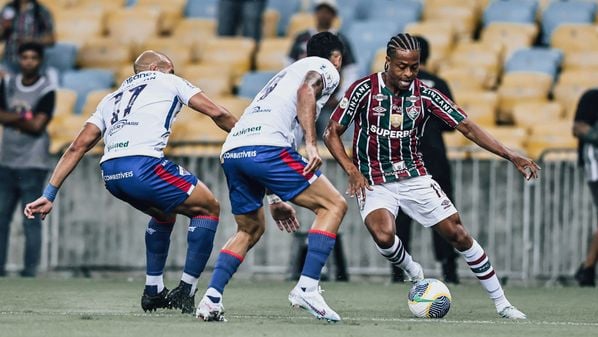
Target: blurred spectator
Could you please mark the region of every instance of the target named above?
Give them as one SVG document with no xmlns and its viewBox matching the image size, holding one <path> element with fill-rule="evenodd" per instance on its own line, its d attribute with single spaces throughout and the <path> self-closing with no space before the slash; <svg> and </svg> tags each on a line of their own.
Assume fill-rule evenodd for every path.
<svg viewBox="0 0 598 337">
<path fill-rule="evenodd" d="M 47 8 L 35 0 L 14 0 L 5 5 L 0 12 L 0 35 L 6 42 L 4 53 L 3 62 L 9 72 L 16 73 L 19 71 L 19 60 L 18 49 L 21 44 L 29 42 L 35 42 L 45 46 L 49 46 L 53 45 L 55 41 L 52 15 Z"/>
<path fill-rule="evenodd" d="M 19 198 L 24 208 L 26 201 L 36 199 L 43 191 L 48 170 L 50 166 L 49 139 L 46 128 L 53 115 L 55 104 L 55 88 L 48 78 L 39 72 L 43 59 L 43 45 L 33 42 L 21 44 L 18 50 L 20 71 L 16 76 L 8 75 L 0 81 L 0 122 L 4 127 L 0 147 L 0 276 L 4 276 L 11 222 Z M 38 217 L 30 220 L 24 217 L 23 225 L 25 236 L 24 268 L 20 274 L 25 277 L 35 277 L 40 260 L 41 246 L 41 221 Z"/>
<path fill-rule="evenodd" d="M 337 35 L 344 45 L 343 63 L 341 69 L 341 83 L 337 89 L 334 96 L 330 98 L 321 112 L 316 125 L 316 131 L 321 140 L 322 134 L 326 127 L 333 109 L 336 107 L 344 92 L 348 89 L 348 85 L 358 79 L 358 69 L 355 58 L 349 41 L 344 35 L 332 27 L 338 13 L 338 8 L 336 0 L 316 0 L 314 4 L 314 11 L 316 27 L 300 33 L 296 36 L 289 53 L 289 64 L 306 56 L 306 48 L 307 42 L 311 36 L 319 32 L 325 31 L 329 31 Z M 346 135 L 352 137 L 352 132 L 348 131 Z"/>
<path fill-rule="evenodd" d="M 596 108 L 598 105 L 598 89 L 591 89 L 584 93 L 579 102 L 574 120 L 573 133 L 579 140 L 579 163 L 583 165 L 587 181 L 593 198 L 594 203 L 598 208 L 598 112 Z M 586 258 L 577 271 L 575 277 L 580 286 L 595 286 L 595 269 L 598 258 L 598 231 L 596 231 L 593 236 Z"/>
<path fill-rule="evenodd" d="M 266 0 L 220 0 L 218 6 L 218 36 L 236 36 L 240 28 L 243 36 L 252 38 L 257 41 L 260 41 L 262 32 L 262 16 L 266 6 Z"/>
<path fill-rule="evenodd" d="M 445 145 L 442 136 L 442 132 L 454 130 L 437 117 L 432 114 L 427 121 L 423 135 L 420 139 L 420 149 L 427 169 L 434 179 L 440 186 L 450 200 L 454 200 L 453 195 L 453 187 L 451 177 L 451 168 L 447 157 Z M 443 277 L 445 282 L 459 284 L 456 266 L 457 255 L 451 244 L 440 236 L 436 231 L 432 231 L 435 260 L 441 263 Z M 420 62 L 418 78 L 428 86 L 436 89 L 453 101 L 452 94 L 446 81 L 427 71 L 426 66 L 430 51 L 428 42 L 424 38 L 417 36 L 420 46 Z M 406 250 L 410 252 L 411 224 L 413 220 L 400 209 L 395 221 L 397 235 L 403 243 Z M 392 282 L 403 282 L 403 272 L 401 268 L 392 265 Z"/>
</svg>

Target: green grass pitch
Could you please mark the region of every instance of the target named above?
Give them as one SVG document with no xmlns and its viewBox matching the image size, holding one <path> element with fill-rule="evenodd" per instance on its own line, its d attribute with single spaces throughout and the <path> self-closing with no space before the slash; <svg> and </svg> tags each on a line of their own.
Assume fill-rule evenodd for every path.
<svg viewBox="0 0 598 337">
<path fill-rule="evenodd" d="M 598 329 L 598 290 L 594 288 L 560 287 L 507 287 L 506 292 L 513 303 L 528 315 L 528 321 L 511 321 L 499 318 L 486 294 L 474 280 L 466 280 L 464 285 L 449 286 L 453 299 L 451 310 L 443 320 L 413 319 L 406 303 L 409 284 L 386 284 L 379 282 L 323 283 L 325 300 L 344 318 L 342 322 L 334 324 L 316 320 L 306 312 L 290 308 L 287 296 L 294 283 L 281 281 L 233 280 L 226 290 L 224 301 L 228 323 L 206 323 L 173 310 L 163 310 L 150 314 L 143 313 L 139 304 L 143 281 L 139 276 L 130 282 L 125 277 L 108 279 L 60 279 L 52 278 L 30 279 L 6 278 L 0 280 L 0 337 L 12 337 L 129 336 L 207 336 L 282 336 L 443 336 L 543 336 L 596 336 Z M 200 298 L 208 278 L 204 276 L 200 282 L 196 303 Z M 178 282 L 169 278 L 166 285 L 172 287 Z"/>
</svg>

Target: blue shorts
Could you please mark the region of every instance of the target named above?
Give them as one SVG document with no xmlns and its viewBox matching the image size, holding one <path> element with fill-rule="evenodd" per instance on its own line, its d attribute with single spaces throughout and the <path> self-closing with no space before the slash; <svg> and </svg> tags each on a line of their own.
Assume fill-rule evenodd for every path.
<svg viewBox="0 0 598 337">
<path fill-rule="evenodd" d="M 101 164 L 102 174 L 107 190 L 116 197 L 130 204 L 134 207 L 144 212 L 150 208 L 156 208 L 166 213 L 170 213 L 179 205 L 185 201 L 192 192 L 198 182 L 196 177 L 181 167 L 165 159 L 143 156 L 129 156 L 107 160 Z"/>
<path fill-rule="evenodd" d="M 230 150 L 222 155 L 222 165 L 226 176 L 232 209 L 232 213 L 236 215 L 249 213 L 263 206 L 263 198 L 267 189 L 279 196 L 283 201 L 291 200 L 310 186 L 322 172 L 318 171 L 303 176 L 303 170 L 307 164 L 303 157 L 290 147 L 260 146 L 247 146 Z"/>
</svg>

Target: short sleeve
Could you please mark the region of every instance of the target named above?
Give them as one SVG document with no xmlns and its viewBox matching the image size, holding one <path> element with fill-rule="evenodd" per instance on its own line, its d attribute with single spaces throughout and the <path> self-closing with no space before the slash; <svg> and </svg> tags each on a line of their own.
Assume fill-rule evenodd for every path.
<svg viewBox="0 0 598 337">
<path fill-rule="evenodd" d="M 340 75 L 334 66 L 329 60 L 324 60 L 318 69 L 318 71 L 324 80 L 324 88 L 322 91 L 322 96 L 327 95 L 332 95 L 338 86 L 341 79 Z"/>
<path fill-rule="evenodd" d="M 102 115 L 102 109 L 105 104 L 106 100 L 108 96 L 106 96 L 100 103 L 96 109 L 96 110 L 86 122 L 86 123 L 90 123 L 96 125 L 100 130 L 102 134 L 103 135 L 106 129 L 106 124 Z"/>
<path fill-rule="evenodd" d="M 187 105 L 191 97 L 198 93 L 202 91 L 202 90 L 192 84 L 188 81 L 182 78 L 175 75 L 170 75 L 171 80 L 173 84 L 177 95 L 181 102 Z"/>
<path fill-rule="evenodd" d="M 468 117 L 465 112 L 451 100 L 436 89 L 423 86 L 421 88 L 421 95 L 425 108 L 452 128 L 458 127 L 456 126 Z"/>
<path fill-rule="evenodd" d="M 331 119 L 346 127 L 348 127 L 353 121 L 358 112 L 367 100 L 364 98 L 368 97 L 371 90 L 371 82 L 367 76 L 366 78 L 353 83 L 346 92 L 335 109 L 331 116 Z"/>
</svg>

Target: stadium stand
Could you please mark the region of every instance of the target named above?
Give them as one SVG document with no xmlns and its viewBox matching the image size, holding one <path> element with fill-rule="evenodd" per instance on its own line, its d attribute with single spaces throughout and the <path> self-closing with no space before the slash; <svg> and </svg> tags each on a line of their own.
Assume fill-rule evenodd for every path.
<svg viewBox="0 0 598 337">
<path fill-rule="evenodd" d="M 543 41 L 547 46 L 550 42 L 552 34 L 559 25 L 567 23 L 585 23 L 587 24 L 595 22 L 596 3 L 587 1 L 552 1 L 542 13 L 541 24 L 543 35 Z"/>
<path fill-rule="evenodd" d="M 216 18 L 217 12 L 218 0 L 187 0 L 184 12 L 185 17 L 196 18 Z"/>
<path fill-rule="evenodd" d="M 253 99 L 268 82 L 277 72 L 265 71 L 259 71 L 257 72 L 249 72 L 244 75 L 242 79 L 239 87 L 238 96 L 243 97 L 250 99 Z"/>
<path fill-rule="evenodd" d="M 293 42 L 291 38 L 265 38 L 260 43 L 259 49 L 256 55 L 256 70 L 261 71 L 277 71 L 283 69 L 287 62 L 287 56 Z"/>
<path fill-rule="evenodd" d="M 44 57 L 44 66 L 53 68 L 60 72 L 64 72 L 73 69 L 76 63 L 77 59 L 77 46 L 73 44 L 69 43 L 58 42 L 53 45 L 45 50 Z"/>
<path fill-rule="evenodd" d="M 537 9 L 537 2 L 533 1 L 502 0 L 500 1 L 492 1 L 484 10 L 482 21 L 484 26 L 494 23 L 514 23 L 533 24 L 535 21 Z"/>
<path fill-rule="evenodd" d="M 112 87 L 114 80 L 113 72 L 102 69 L 83 69 L 81 70 L 77 70 L 65 72 L 62 77 L 62 87 L 73 90 L 77 93 L 77 101 L 75 105 L 75 114 L 81 114 L 86 97 L 89 92 L 99 89 L 107 89 Z"/>
</svg>

